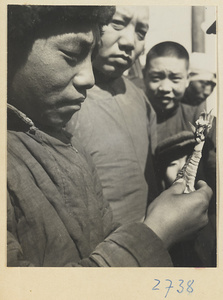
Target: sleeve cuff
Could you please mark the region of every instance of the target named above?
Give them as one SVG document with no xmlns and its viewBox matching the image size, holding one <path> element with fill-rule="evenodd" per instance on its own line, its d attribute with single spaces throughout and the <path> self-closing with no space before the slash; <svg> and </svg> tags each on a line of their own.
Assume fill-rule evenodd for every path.
<svg viewBox="0 0 223 300">
<path fill-rule="evenodd" d="M 127 224 L 120 227 L 111 234 L 104 242 L 99 245 L 92 254 L 92 258 L 99 266 L 122 267 L 173 267 L 172 262 L 170 256 L 168 252 L 164 247 L 162 242 L 154 232 L 143 223 L 130 223 L 132 224 Z"/>
</svg>

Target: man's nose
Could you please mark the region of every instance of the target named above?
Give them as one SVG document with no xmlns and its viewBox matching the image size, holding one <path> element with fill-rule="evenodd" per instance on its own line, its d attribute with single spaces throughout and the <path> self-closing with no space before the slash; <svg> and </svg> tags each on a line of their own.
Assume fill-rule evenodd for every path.
<svg viewBox="0 0 223 300">
<path fill-rule="evenodd" d="M 172 88 L 170 80 L 166 79 L 164 79 L 160 81 L 159 90 L 161 92 L 162 92 L 166 93 L 171 92 Z"/>
<path fill-rule="evenodd" d="M 131 53 L 128 53 L 135 49 L 135 30 L 133 25 L 132 27 L 130 23 L 124 30 L 120 31 L 119 45 L 120 49 L 125 51 L 129 54 Z"/>
<path fill-rule="evenodd" d="M 95 78 L 93 73 L 92 64 L 91 58 L 86 58 L 82 63 L 77 66 L 76 65 L 77 71 L 74 76 L 73 81 L 73 83 L 76 88 L 80 88 L 89 89 L 93 87 L 95 83 Z"/>
</svg>

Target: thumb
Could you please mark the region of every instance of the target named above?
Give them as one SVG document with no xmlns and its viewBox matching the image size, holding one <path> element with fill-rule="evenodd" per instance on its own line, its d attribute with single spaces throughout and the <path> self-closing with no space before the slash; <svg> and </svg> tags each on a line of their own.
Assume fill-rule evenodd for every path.
<svg viewBox="0 0 223 300">
<path fill-rule="evenodd" d="M 184 191 L 186 187 L 186 180 L 183 178 L 181 178 L 179 179 L 173 183 L 170 189 L 174 194 L 182 194 Z"/>
</svg>

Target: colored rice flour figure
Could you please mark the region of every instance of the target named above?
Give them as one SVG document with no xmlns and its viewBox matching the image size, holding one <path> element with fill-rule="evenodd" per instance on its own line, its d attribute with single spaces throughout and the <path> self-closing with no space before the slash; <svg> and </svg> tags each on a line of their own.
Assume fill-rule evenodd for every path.
<svg viewBox="0 0 223 300">
<path fill-rule="evenodd" d="M 187 160 L 183 168 L 178 173 L 175 181 L 183 177 L 186 181 L 186 187 L 184 193 L 189 193 L 195 190 L 194 186 L 196 174 L 197 172 L 198 166 L 202 156 L 202 151 L 205 141 L 206 136 L 207 137 L 208 133 L 212 126 L 212 122 L 214 117 L 211 114 L 211 110 L 208 114 L 206 111 L 202 112 L 199 118 L 195 123 L 195 126 L 191 124 L 190 123 L 191 127 L 193 133 L 194 133 L 196 143 L 192 154 Z"/>
</svg>

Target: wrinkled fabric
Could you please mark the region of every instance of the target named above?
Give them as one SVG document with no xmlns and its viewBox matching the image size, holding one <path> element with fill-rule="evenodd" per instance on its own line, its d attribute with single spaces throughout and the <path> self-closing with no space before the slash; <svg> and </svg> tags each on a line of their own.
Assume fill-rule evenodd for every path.
<svg viewBox="0 0 223 300">
<path fill-rule="evenodd" d="M 158 119 L 157 130 L 157 137 L 158 143 L 168 137 L 178 133 L 179 132 L 186 130 L 191 131 L 191 128 L 189 122 L 194 125 L 196 120 L 198 119 L 200 115 L 203 111 L 203 107 L 202 105 L 193 107 L 194 106 L 186 105 L 188 104 L 179 103 L 179 106 L 169 115 L 166 118 Z"/>
<path fill-rule="evenodd" d="M 133 223 L 117 229 L 113 222 L 111 210 L 107 202 L 103 199 L 101 186 L 90 157 L 86 154 L 77 140 L 74 137 L 69 145 L 40 130 L 33 131 L 29 129 L 25 130 L 26 126 L 20 126 L 16 116 L 11 123 L 9 117 L 8 146 L 8 177 L 7 184 L 8 188 L 7 225 L 8 232 L 7 261 L 7 266 L 35 267 L 105 267 L 168 266 L 172 265 L 168 252 L 163 247 L 161 240 L 147 227 L 141 223 Z"/>
<path fill-rule="evenodd" d="M 156 185 L 152 161 L 152 153 L 156 146 L 156 116 L 144 93 L 140 90 L 131 82 L 127 79 L 123 77 L 104 83 L 99 83 L 88 91 L 87 98 L 83 104 L 81 110 L 73 116 L 66 129 L 73 134 L 77 134 L 79 139 L 87 152 L 91 155 L 96 166 L 102 184 L 104 197 L 110 203 L 113 213 L 115 221 L 125 223 L 138 220 L 144 216 L 147 203 L 152 201 L 156 195 Z"/>
</svg>

